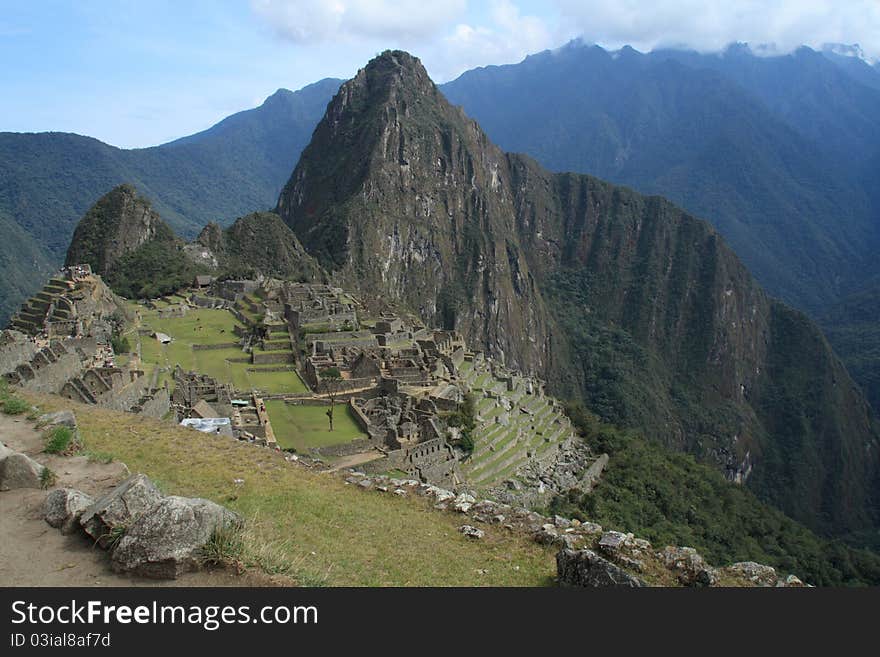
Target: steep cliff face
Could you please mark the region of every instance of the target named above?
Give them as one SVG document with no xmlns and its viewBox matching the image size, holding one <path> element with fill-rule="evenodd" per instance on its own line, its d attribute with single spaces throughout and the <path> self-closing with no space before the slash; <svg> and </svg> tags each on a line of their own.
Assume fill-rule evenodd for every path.
<svg viewBox="0 0 880 657">
<path fill-rule="evenodd" d="M 116 187 L 98 200 L 81 219 L 74 232 L 66 257 L 66 265 L 89 263 L 95 273 L 106 275 L 123 256 L 133 252 L 146 243 L 156 240 L 173 242 L 174 236 L 172 231 L 152 208 L 149 201 L 139 196 L 133 186 L 125 184 Z"/>
<path fill-rule="evenodd" d="M 814 529 L 837 534 L 876 526 L 878 506 L 878 426 L 860 393 L 819 332 L 807 319 L 769 298 L 711 227 L 660 198 L 646 197 L 583 175 L 551 174 L 524 156 L 505 154 L 489 142 L 478 126 L 439 94 L 418 60 L 402 52 L 385 52 L 340 88 L 280 197 L 277 210 L 308 251 L 348 286 L 405 304 L 431 322 L 457 328 L 474 344 L 511 364 L 544 376 L 558 394 L 581 396 L 606 419 L 644 429 L 651 436 L 721 465 L 731 477 L 752 482 L 756 491 Z"/>
</svg>

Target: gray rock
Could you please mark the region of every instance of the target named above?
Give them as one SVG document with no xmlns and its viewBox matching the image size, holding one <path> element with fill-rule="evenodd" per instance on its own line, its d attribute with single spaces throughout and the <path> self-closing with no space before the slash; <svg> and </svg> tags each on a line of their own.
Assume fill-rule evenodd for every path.
<svg viewBox="0 0 880 657">
<path fill-rule="evenodd" d="M 559 584 L 563 586 L 594 587 L 642 587 L 646 585 L 642 580 L 628 573 L 616 565 L 601 557 L 591 550 L 577 550 L 564 549 L 557 553 L 557 575 Z"/>
<path fill-rule="evenodd" d="M 598 543 L 598 547 L 603 551 L 607 553 L 614 553 L 624 546 L 627 538 L 626 534 L 615 531 L 607 531 L 602 536 Z"/>
<path fill-rule="evenodd" d="M 728 567 L 728 570 L 739 576 L 743 577 L 755 584 L 759 586 L 775 586 L 778 580 L 778 576 L 774 568 L 769 566 L 749 561 L 751 562 L 741 562 L 735 563 Z"/>
<path fill-rule="evenodd" d="M 704 559 L 694 548 L 686 547 L 667 546 L 660 555 L 666 567 L 673 571 L 684 586 L 710 586 L 716 583 L 717 577 L 715 570 L 708 565 Z"/>
<path fill-rule="evenodd" d="M 109 548 L 114 540 L 111 534 L 114 530 L 122 530 L 130 526 L 148 509 L 162 498 L 162 494 L 149 478 L 142 474 L 137 474 L 129 477 L 113 490 L 100 498 L 82 513 L 80 523 L 86 533 L 98 542 L 102 548 Z"/>
<path fill-rule="evenodd" d="M 571 520 L 565 518 L 558 515 L 554 515 L 553 520 L 554 525 L 559 528 L 567 528 L 572 526 Z"/>
<path fill-rule="evenodd" d="M 24 488 L 40 488 L 42 484 L 41 479 L 44 467 L 25 454 L 12 452 L 0 461 L 0 490 L 10 490 Z"/>
<path fill-rule="evenodd" d="M 807 586 L 801 579 L 794 575 L 791 574 L 782 579 L 779 580 L 776 585 L 778 587 L 805 587 Z"/>
<path fill-rule="evenodd" d="M 82 513 L 95 502 L 91 497 L 75 489 L 61 488 L 50 492 L 44 504 L 44 518 L 50 526 L 61 529 L 62 534 L 71 534 L 80 528 L 79 521 Z"/>
<path fill-rule="evenodd" d="M 42 427 L 65 426 L 73 430 L 77 429 L 77 422 L 74 413 L 70 409 L 46 414 L 44 414 L 38 417 L 37 421 L 37 425 Z"/>
<path fill-rule="evenodd" d="M 2 467 L 2 462 L 9 456 L 15 453 L 14 451 L 4 445 L 4 444 L 0 443 L 0 467 Z"/>
<path fill-rule="evenodd" d="M 143 512 L 127 529 L 111 555 L 111 566 L 117 572 L 128 572 L 151 578 L 173 579 L 185 572 L 199 568 L 202 560 L 202 550 L 217 529 L 240 527 L 241 521 L 238 515 L 206 499 L 169 496 L 158 501 Z"/>
<path fill-rule="evenodd" d="M 484 534 L 483 530 L 477 528 L 470 525 L 462 525 L 458 530 L 468 538 L 479 539 L 483 538 Z"/>
</svg>

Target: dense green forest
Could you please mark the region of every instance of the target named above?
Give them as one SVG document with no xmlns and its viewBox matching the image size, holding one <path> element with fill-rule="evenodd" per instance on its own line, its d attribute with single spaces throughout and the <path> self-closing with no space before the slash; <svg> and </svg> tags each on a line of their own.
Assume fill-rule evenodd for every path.
<svg viewBox="0 0 880 657">
<path fill-rule="evenodd" d="M 630 532 L 648 539 L 658 548 L 668 545 L 684 545 L 696 548 L 714 565 L 750 560 L 771 565 L 783 572 L 792 572 L 813 585 L 880 585 L 880 556 L 870 551 L 823 539 L 775 509 L 761 502 L 746 488 L 729 482 L 715 469 L 697 462 L 691 455 L 672 452 L 638 432 L 623 430 L 602 422 L 578 403 L 568 404 L 567 411 L 594 453 L 609 453 L 610 461 L 599 485 L 589 495 L 574 493 L 553 499 L 550 512 L 602 524 L 606 528 Z"/>
</svg>

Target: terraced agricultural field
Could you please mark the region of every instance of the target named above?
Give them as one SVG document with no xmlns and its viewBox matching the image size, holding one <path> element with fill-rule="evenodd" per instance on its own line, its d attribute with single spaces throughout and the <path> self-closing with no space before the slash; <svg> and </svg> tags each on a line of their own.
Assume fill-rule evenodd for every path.
<svg viewBox="0 0 880 657">
<path fill-rule="evenodd" d="M 470 483 L 480 487 L 489 487 L 515 476 L 517 470 L 531 458 L 541 455 L 568 437 L 571 431 L 568 419 L 552 405 L 550 398 L 528 392 L 525 381 L 519 380 L 510 392 L 505 382 L 495 378 L 486 362 L 475 363 L 465 360 L 458 368 L 458 372 L 475 397 L 478 421 L 475 433 L 475 449 L 462 470 Z M 497 419 L 506 414 L 506 424 L 501 424 Z"/>
<path fill-rule="evenodd" d="M 307 390 L 300 377 L 292 367 L 282 371 L 274 371 L 278 366 L 256 366 L 251 363 L 249 355 L 238 347 L 232 346 L 206 350 L 194 349 L 193 345 L 218 345 L 237 342 L 238 338 L 233 331 L 238 322 L 229 311 L 217 309 L 190 309 L 184 318 L 160 318 L 157 311 L 135 306 L 141 315 L 141 328 L 166 334 L 174 338 L 170 344 L 164 345 L 148 335 L 137 335 L 136 331 L 130 332 L 132 343 L 139 342 L 142 362 L 147 366 L 159 366 L 166 369 L 159 380 L 171 383 L 172 371 L 178 363 L 185 369 L 200 372 L 232 384 L 238 389 L 244 391 L 255 389 L 266 393 L 303 392 Z M 243 358 L 248 362 L 234 362 Z"/>
<path fill-rule="evenodd" d="M 310 448 L 327 446 L 349 442 L 357 438 L 366 437 L 355 422 L 347 404 L 337 404 L 334 411 L 334 430 L 330 432 L 326 412 L 328 407 L 323 405 L 299 405 L 287 404 L 280 400 L 267 400 L 266 405 L 277 442 L 283 448 L 293 448 L 299 451 L 305 451 Z"/>
</svg>

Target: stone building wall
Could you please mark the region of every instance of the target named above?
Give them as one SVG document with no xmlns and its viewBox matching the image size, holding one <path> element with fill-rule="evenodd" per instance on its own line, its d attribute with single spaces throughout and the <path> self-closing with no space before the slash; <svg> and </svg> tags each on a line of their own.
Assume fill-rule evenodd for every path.
<svg viewBox="0 0 880 657">
<path fill-rule="evenodd" d="M 4 331 L 0 335 L 0 375 L 13 371 L 16 367 L 22 364 L 27 363 L 31 360 L 38 349 L 35 343 L 24 334 L 17 331 L 10 330 Z"/>
</svg>

